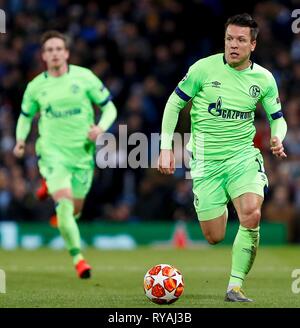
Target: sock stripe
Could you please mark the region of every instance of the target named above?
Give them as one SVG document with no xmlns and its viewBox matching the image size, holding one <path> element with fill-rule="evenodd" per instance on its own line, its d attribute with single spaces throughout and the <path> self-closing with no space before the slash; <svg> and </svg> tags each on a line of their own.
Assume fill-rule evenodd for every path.
<svg viewBox="0 0 300 328">
<path fill-rule="evenodd" d="M 79 254 L 80 254 L 80 249 L 78 248 L 73 248 L 69 250 L 70 255 L 74 257 L 75 256 Z"/>
<path fill-rule="evenodd" d="M 231 274 L 230 276 L 241 280 L 244 281 L 244 279 L 242 278 Z"/>
</svg>

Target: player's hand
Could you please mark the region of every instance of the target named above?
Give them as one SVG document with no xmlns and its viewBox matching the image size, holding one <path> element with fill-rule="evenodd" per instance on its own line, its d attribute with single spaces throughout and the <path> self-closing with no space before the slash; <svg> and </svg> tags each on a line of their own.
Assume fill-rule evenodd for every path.
<svg viewBox="0 0 300 328">
<path fill-rule="evenodd" d="M 103 130 L 97 125 L 91 125 L 90 130 L 88 132 L 88 137 L 90 140 L 95 142 L 98 136 L 101 136 L 99 135 L 103 134 Z"/>
<path fill-rule="evenodd" d="M 22 140 L 18 140 L 13 150 L 14 155 L 18 158 L 22 158 L 24 156 L 25 150 L 25 142 Z"/>
<path fill-rule="evenodd" d="M 272 154 L 279 158 L 283 158 L 282 159 L 287 157 L 286 153 L 284 152 L 284 148 L 282 143 L 279 138 L 275 136 L 276 137 L 272 137 L 270 143 L 271 147 L 270 148 L 272 152 Z"/>
<path fill-rule="evenodd" d="M 160 153 L 159 159 L 158 162 L 158 170 L 163 174 L 168 174 L 166 175 L 174 174 L 175 170 L 175 158 L 172 150 L 162 149 Z"/>
</svg>

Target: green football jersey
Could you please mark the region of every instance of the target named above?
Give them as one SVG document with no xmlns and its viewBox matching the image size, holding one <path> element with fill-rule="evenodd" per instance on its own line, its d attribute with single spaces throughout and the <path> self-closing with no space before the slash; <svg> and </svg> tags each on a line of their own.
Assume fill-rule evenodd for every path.
<svg viewBox="0 0 300 328">
<path fill-rule="evenodd" d="M 93 161 L 92 157 L 95 146 L 88 138 L 88 131 L 91 125 L 94 124 L 94 116 L 93 103 L 98 105 L 103 106 L 110 100 L 110 93 L 100 80 L 88 69 L 73 65 L 69 65 L 68 72 L 59 77 L 54 77 L 45 72 L 41 73 L 28 84 L 23 98 L 21 115 L 28 117 L 33 117 L 36 113 L 40 112 L 40 117 L 38 125 L 39 135 L 36 147 L 37 154 L 48 161 L 61 161 L 68 165 L 85 168 L 92 165 Z"/>
<path fill-rule="evenodd" d="M 254 63 L 246 69 L 239 71 L 228 65 L 223 54 L 217 54 L 198 61 L 191 66 L 187 74 L 178 85 L 174 92 L 185 101 L 192 100 L 191 117 L 191 139 L 193 154 L 196 158 L 216 160 L 222 160 L 231 157 L 236 153 L 253 154 L 254 149 L 253 140 L 256 131 L 254 124 L 255 111 L 257 104 L 261 103 L 270 121 L 282 117 L 281 106 L 275 79 L 269 71 Z"/>
</svg>

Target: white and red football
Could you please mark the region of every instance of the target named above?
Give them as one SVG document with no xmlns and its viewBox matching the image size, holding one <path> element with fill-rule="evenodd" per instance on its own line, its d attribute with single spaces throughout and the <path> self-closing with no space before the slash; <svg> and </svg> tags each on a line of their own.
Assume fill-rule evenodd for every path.
<svg viewBox="0 0 300 328">
<path fill-rule="evenodd" d="M 175 302 L 182 295 L 184 288 L 184 282 L 182 274 L 174 266 L 166 264 L 158 264 L 153 267 L 145 273 L 144 282 L 144 287 L 145 295 L 153 302 L 159 304 L 170 304 Z"/>
</svg>

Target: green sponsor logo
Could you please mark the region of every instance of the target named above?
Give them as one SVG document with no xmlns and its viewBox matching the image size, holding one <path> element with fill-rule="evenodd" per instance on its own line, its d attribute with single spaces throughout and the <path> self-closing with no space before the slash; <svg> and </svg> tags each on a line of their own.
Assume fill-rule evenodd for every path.
<svg viewBox="0 0 300 328">
<path fill-rule="evenodd" d="M 77 115 L 81 113 L 81 108 L 76 108 L 70 109 L 63 111 L 57 111 L 53 110 L 52 106 L 50 105 L 46 108 L 45 113 L 48 118 L 63 118 L 72 116 Z"/>
<path fill-rule="evenodd" d="M 252 113 L 251 111 L 247 112 L 237 111 L 239 110 L 227 109 L 222 109 L 222 101 L 221 97 L 219 97 L 216 103 L 213 103 L 209 104 L 208 111 L 210 114 L 216 117 L 220 117 L 224 119 L 246 120 L 252 118 Z"/>
</svg>

